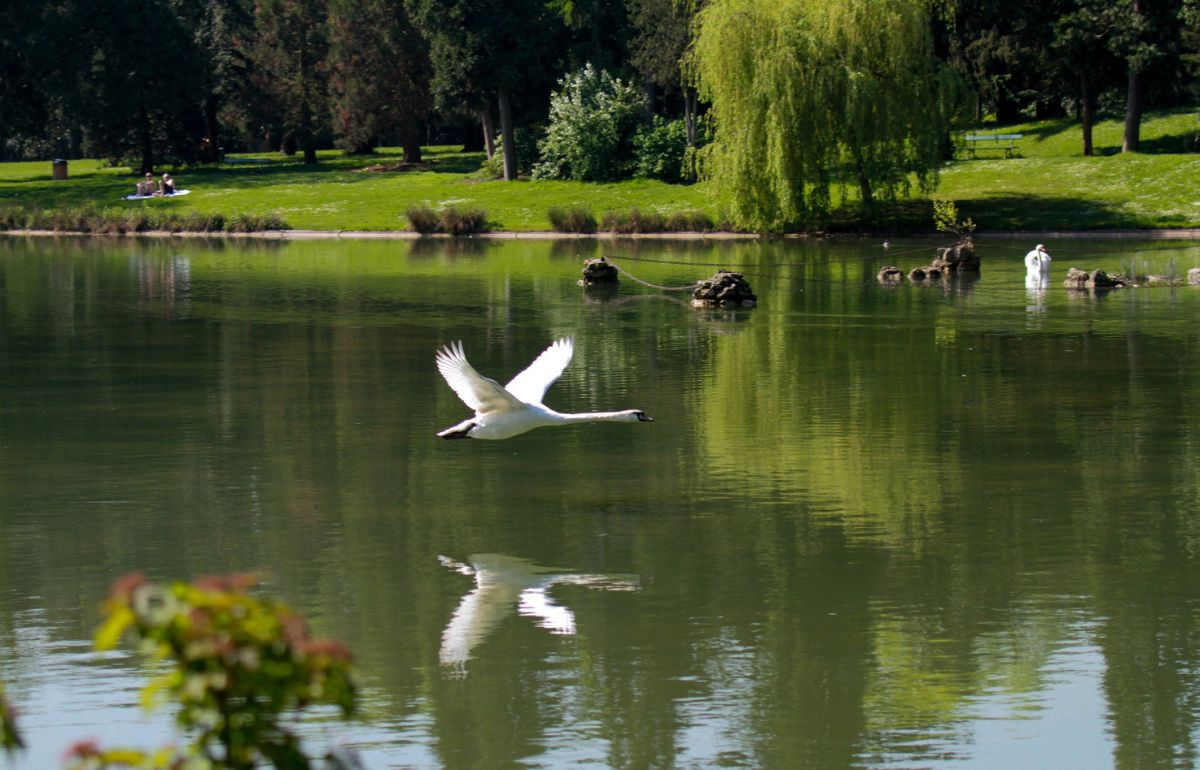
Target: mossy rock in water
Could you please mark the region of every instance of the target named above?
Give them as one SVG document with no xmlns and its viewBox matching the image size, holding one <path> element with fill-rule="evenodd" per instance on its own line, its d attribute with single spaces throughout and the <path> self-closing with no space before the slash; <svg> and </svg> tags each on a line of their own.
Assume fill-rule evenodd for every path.
<svg viewBox="0 0 1200 770">
<path fill-rule="evenodd" d="M 1125 283 L 1109 276 L 1102 270 L 1084 271 L 1073 267 L 1069 269 L 1063 285 L 1069 289 L 1085 290 L 1123 288 Z"/>
<path fill-rule="evenodd" d="M 928 265 L 915 268 L 909 272 L 908 277 L 910 281 L 917 282 L 922 282 L 928 280 L 940 280 L 943 276 L 943 271 L 939 268 L 932 265 Z"/>
<path fill-rule="evenodd" d="M 757 299 L 750 286 L 742 274 L 719 269 L 712 278 L 698 282 L 694 288 L 692 304 L 697 307 L 715 306 L 732 307 L 736 306 L 751 307 L 756 305 Z"/>
<path fill-rule="evenodd" d="M 980 268 L 980 259 L 974 250 L 974 243 L 968 239 L 952 246 L 938 249 L 938 257 L 932 262 L 932 266 L 946 272 L 952 273 L 957 272 L 978 272 Z"/>
<path fill-rule="evenodd" d="M 905 275 L 902 269 L 898 267 L 889 265 L 882 268 L 877 275 L 877 280 L 881 283 L 887 285 L 896 285 L 903 282 Z"/>
<path fill-rule="evenodd" d="M 1117 283 L 1127 287 L 1168 287 L 1185 285 L 1183 281 L 1166 275 L 1132 275 L 1117 274 L 1108 277 Z"/>
<path fill-rule="evenodd" d="M 578 283 L 584 287 L 605 286 L 615 286 L 618 282 L 618 271 L 615 266 L 607 262 L 604 257 L 585 260 L 582 272 L 582 277 Z"/>
</svg>

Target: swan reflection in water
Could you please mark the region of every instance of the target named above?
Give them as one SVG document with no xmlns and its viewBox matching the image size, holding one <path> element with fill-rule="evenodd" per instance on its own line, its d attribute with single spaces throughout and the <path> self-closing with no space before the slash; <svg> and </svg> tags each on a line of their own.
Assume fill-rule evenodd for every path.
<svg viewBox="0 0 1200 770">
<path fill-rule="evenodd" d="M 1045 312 L 1045 298 L 1046 291 L 1049 286 L 1049 277 L 1047 272 L 1041 272 L 1037 270 L 1029 270 L 1026 275 L 1025 284 L 1027 301 L 1026 312 L 1032 314 L 1040 314 Z"/>
<path fill-rule="evenodd" d="M 475 579 L 475 588 L 463 597 L 443 633 L 439 656 L 441 665 L 463 670 L 473 648 L 477 647 L 514 608 L 518 615 L 535 619 L 536 625 L 555 634 L 572 635 L 576 632 L 574 613 L 566 607 L 556 604 L 548 592 L 553 586 L 572 585 L 611 591 L 637 591 L 639 586 L 636 576 L 623 576 L 569 573 L 540 566 L 521 558 L 498 554 L 477 554 L 469 557 L 469 565 L 444 556 L 438 556 L 440 564 Z"/>
</svg>

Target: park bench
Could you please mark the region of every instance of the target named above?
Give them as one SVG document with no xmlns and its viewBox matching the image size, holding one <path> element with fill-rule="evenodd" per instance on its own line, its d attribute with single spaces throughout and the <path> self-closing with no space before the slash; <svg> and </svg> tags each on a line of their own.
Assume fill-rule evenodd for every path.
<svg viewBox="0 0 1200 770">
<path fill-rule="evenodd" d="M 977 151 L 994 149 L 1003 151 L 1005 159 L 1013 157 L 1017 148 L 1017 143 L 1023 138 L 1023 134 L 969 134 L 964 137 L 967 151 L 969 157 L 975 158 Z"/>
</svg>

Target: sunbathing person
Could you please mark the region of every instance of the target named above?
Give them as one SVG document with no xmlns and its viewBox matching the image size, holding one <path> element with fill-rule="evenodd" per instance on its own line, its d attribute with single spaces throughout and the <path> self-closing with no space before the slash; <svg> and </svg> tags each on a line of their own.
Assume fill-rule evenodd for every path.
<svg viewBox="0 0 1200 770">
<path fill-rule="evenodd" d="M 168 173 L 164 173 L 158 190 L 156 194 L 158 195 L 165 196 L 173 195 L 175 192 L 175 185 L 174 181 Z"/>
<path fill-rule="evenodd" d="M 155 190 L 155 185 L 152 174 L 151 172 L 146 172 L 144 180 L 138 182 L 136 188 L 136 196 L 149 196 L 154 194 Z"/>
</svg>

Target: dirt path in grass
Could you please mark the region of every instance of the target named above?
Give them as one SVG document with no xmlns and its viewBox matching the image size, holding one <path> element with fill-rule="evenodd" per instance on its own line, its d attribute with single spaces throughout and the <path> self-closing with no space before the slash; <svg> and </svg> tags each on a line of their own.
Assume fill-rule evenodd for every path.
<svg viewBox="0 0 1200 770">
<path fill-rule="evenodd" d="M 371 240 L 400 240 L 469 238 L 504 240 L 634 239 L 649 240 L 731 240 L 884 237 L 880 234 L 821 233 L 765 234 L 726 232 L 676 232 L 619 234 L 605 232 L 589 234 L 562 233 L 551 231 L 524 232 L 500 231 L 464 236 L 424 235 L 408 231 L 338 231 L 288 230 L 241 233 L 219 232 L 183 232 L 151 231 L 121 235 L 47 230 L 0 230 L 0 235 L 50 237 L 56 236 L 69 237 L 92 235 L 99 237 L 120 237 L 243 238 L 277 240 L 318 240 L 322 239 Z M 976 232 L 976 239 L 1004 238 L 1023 239 L 1068 238 L 1106 240 L 1114 239 L 1137 240 L 1200 240 L 1200 229 L 1144 229 L 1140 230 L 1052 231 L 1024 231 Z M 929 232 L 890 237 L 900 238 L 945 237 L 943 233 Z"/>
</svg>

